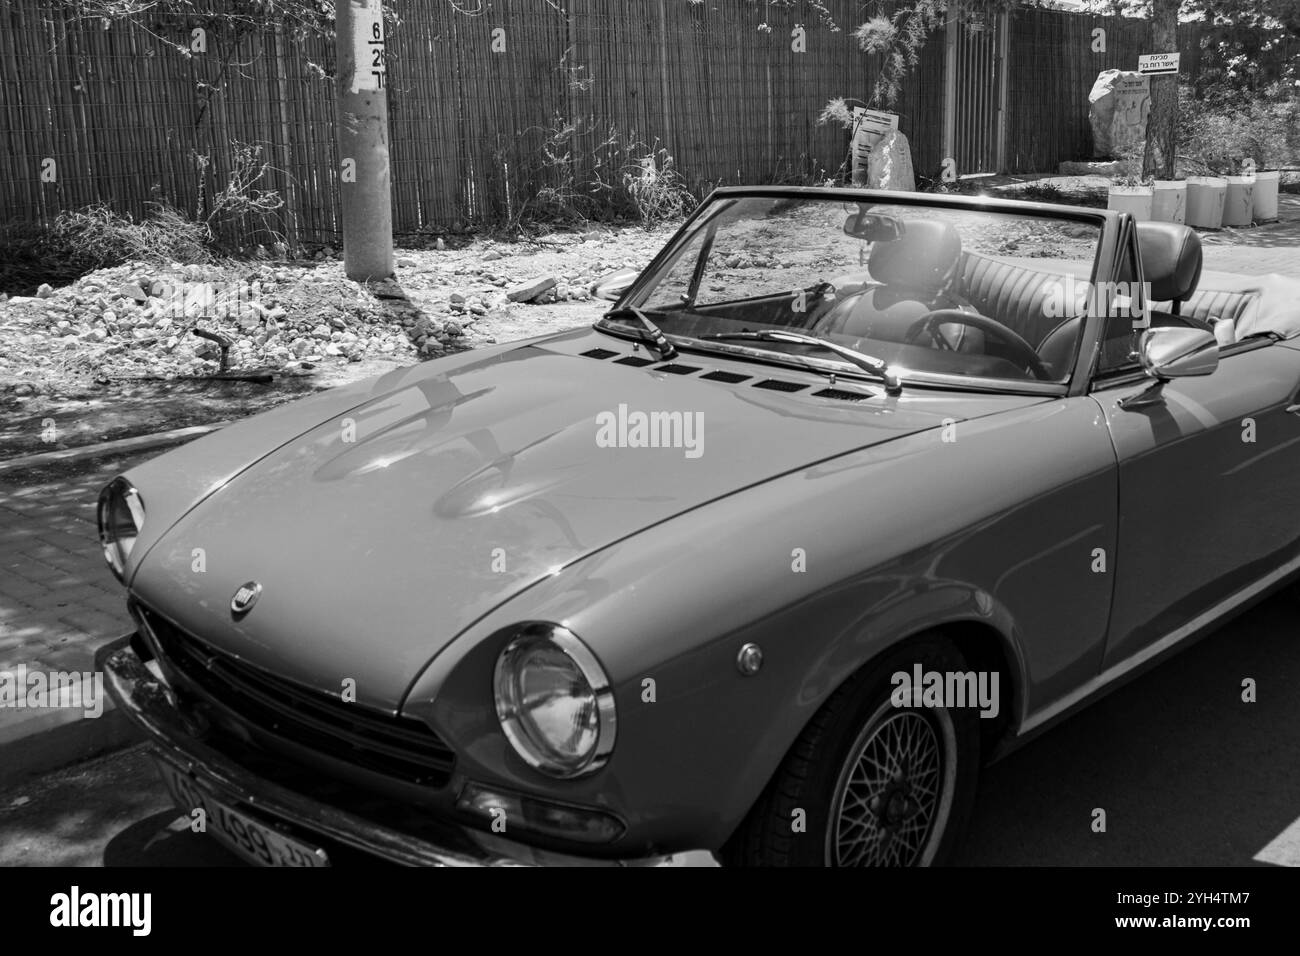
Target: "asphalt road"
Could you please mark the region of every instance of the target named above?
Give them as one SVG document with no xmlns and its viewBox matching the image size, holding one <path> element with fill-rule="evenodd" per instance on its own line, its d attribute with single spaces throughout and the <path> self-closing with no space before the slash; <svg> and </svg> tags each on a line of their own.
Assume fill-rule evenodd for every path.
<svg viewBox="0 0 1300 956">
<path fill-rule="evenodd" d="M 956 862 L 965 865 L 1258 865 L 1261 853 L 1272 863 L 1300 864 L 1300 772 L 1300 641 L 1296 640 L 1300 603 L 1279 596 L 984 771 L 969 836 Z M 208 837 L 190 833 L 168 802 L 144 750 L 137 748 L 53 774 L 0 794 L 0 865 L 217 866 L 240 863 Z M 1241 682 L 1249 676 L 1258 683 L 1257 703 L 1242 703 Z M 1106 811 L 1106 832 L 1093 832 L 1094 810 Z"/>
</svg>

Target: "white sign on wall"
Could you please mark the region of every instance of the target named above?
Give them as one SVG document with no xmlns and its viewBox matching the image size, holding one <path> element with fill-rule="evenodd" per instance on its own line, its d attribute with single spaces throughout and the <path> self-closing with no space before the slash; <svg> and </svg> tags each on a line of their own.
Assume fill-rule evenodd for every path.
<svg viewBox="0 0 1300 956">
<path fill-rule="evenodd" d="M 1180 53 L 1158 53 L 1139 56 L 1138 73 L 1148 75 L 1178 74 L 1179 70 Z"/>
<path fill-rule="evenodd" d="M 898 128 L 899 118 L 897 114 L 887 112 L 865 109 L 860 107 L 854 109 L 856 130 L 872 145 L 889 132 Z"/>
</svg>

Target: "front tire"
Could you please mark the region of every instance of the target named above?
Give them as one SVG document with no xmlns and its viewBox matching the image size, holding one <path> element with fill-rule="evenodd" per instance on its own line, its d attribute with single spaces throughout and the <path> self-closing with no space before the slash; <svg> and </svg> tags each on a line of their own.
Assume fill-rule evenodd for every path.
<svg viewBox="0 0 1300 956">
<path fill-rule="evenodd" d="M 853 676 L 828 699 L 800 735 L 765 790 L 720 855 L 728 865 L 769 866 L 923 866 L 944 864 L 961 837 L 973 803 L 980 756 L 979 712 L 973 707 L 898 707 L 891 700 L 894 672 L 912 673 L 914 665 L 942 673 L 966 671 L 965 661 L 955 647 L 939 634 L 907 643 Z"/>
</svg>

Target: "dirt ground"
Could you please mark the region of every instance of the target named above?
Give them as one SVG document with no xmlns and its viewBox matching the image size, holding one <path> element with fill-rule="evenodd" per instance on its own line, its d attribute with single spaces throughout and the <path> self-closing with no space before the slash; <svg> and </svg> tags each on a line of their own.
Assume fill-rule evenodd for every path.
<svg viewBox="0 0 1300 956">
<path fill-rule="evenodd" d="M 507 342 L 592 323 L 609 304 L 587 293 L 592 281 L 623 266 L 643 267 L 676 227 L 668 224 L 649 231 L 638 226 L 554 234 L 527 242 L 507 243 L 482 238 L 454 250 L 397 250 L 397 277 L 404 299 L 395 304 L 343 278 L 341 262 L 231 263 L 187 277 L 178 266 L 176 288 L 250 287 L 249 278 L 276 291 L 261 294 L 255 334 L 233 308 L 228 316 L 194 318 L 180 313 L 157 335 L 147 313 L 133 327 L 122 319 L 120 285 L 141 286 L 138 267 L 96 272 L 46 296 L 0 302 L 0 459 L 69 448 L 151 432 L 240 418 L 318 390 L 381 374 L 389 369 L 496 342 Z M 220 356 L 209 343 L 180 333 L 191 324 L 228 334 L 237 343 L 229 355 L 232 370 L 270 370 L 271 383 L 211 380 Z M 510 302 L 509 291 L 538 278 L 556 279 L 556 301 Z M 103 312 L 114 312 L 117 324 L 105 323 Z M 280 333 L 267 334 L 273 322 Z"/>
</svg>

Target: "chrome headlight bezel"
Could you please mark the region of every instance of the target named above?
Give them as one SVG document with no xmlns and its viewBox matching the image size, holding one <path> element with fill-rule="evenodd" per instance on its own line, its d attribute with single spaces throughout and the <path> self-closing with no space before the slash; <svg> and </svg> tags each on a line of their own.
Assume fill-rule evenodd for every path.
<svg viewBox="0 0 1300 956">
<path fill-rule="evenodd" d="M 493 684 L 495 708 L 502 729 L 516 753 L 531 767 L 552 777 L 570 779 L 594 773 L 607 763 L 616 739 L 616 710 L 613 692 L 606 673 L 591 650 L 567 628 L 549 623 L 533 623 L 522 626 L 500 652 L 495 666 Z M 582 754 L 565 754 L 546 739 L 525 708 L 520 678 L 532 651 L 548 646 L 562 653 L 585 683 L 595 711 L 597 728 L 594 743 Z"/>
<path fill-rule="evenodd" d="M 125 582 L 125 566 L 144 523 L 145 511 L 143 499 L 133 485 L 123 477 L 119 476 L 105 486 L 98 497 L 97 516 L 99 538 L 105 559 L 117 579 Z M 130 527 L 130 533 L 123 534 L 124 529 Z"/>
</svg>

